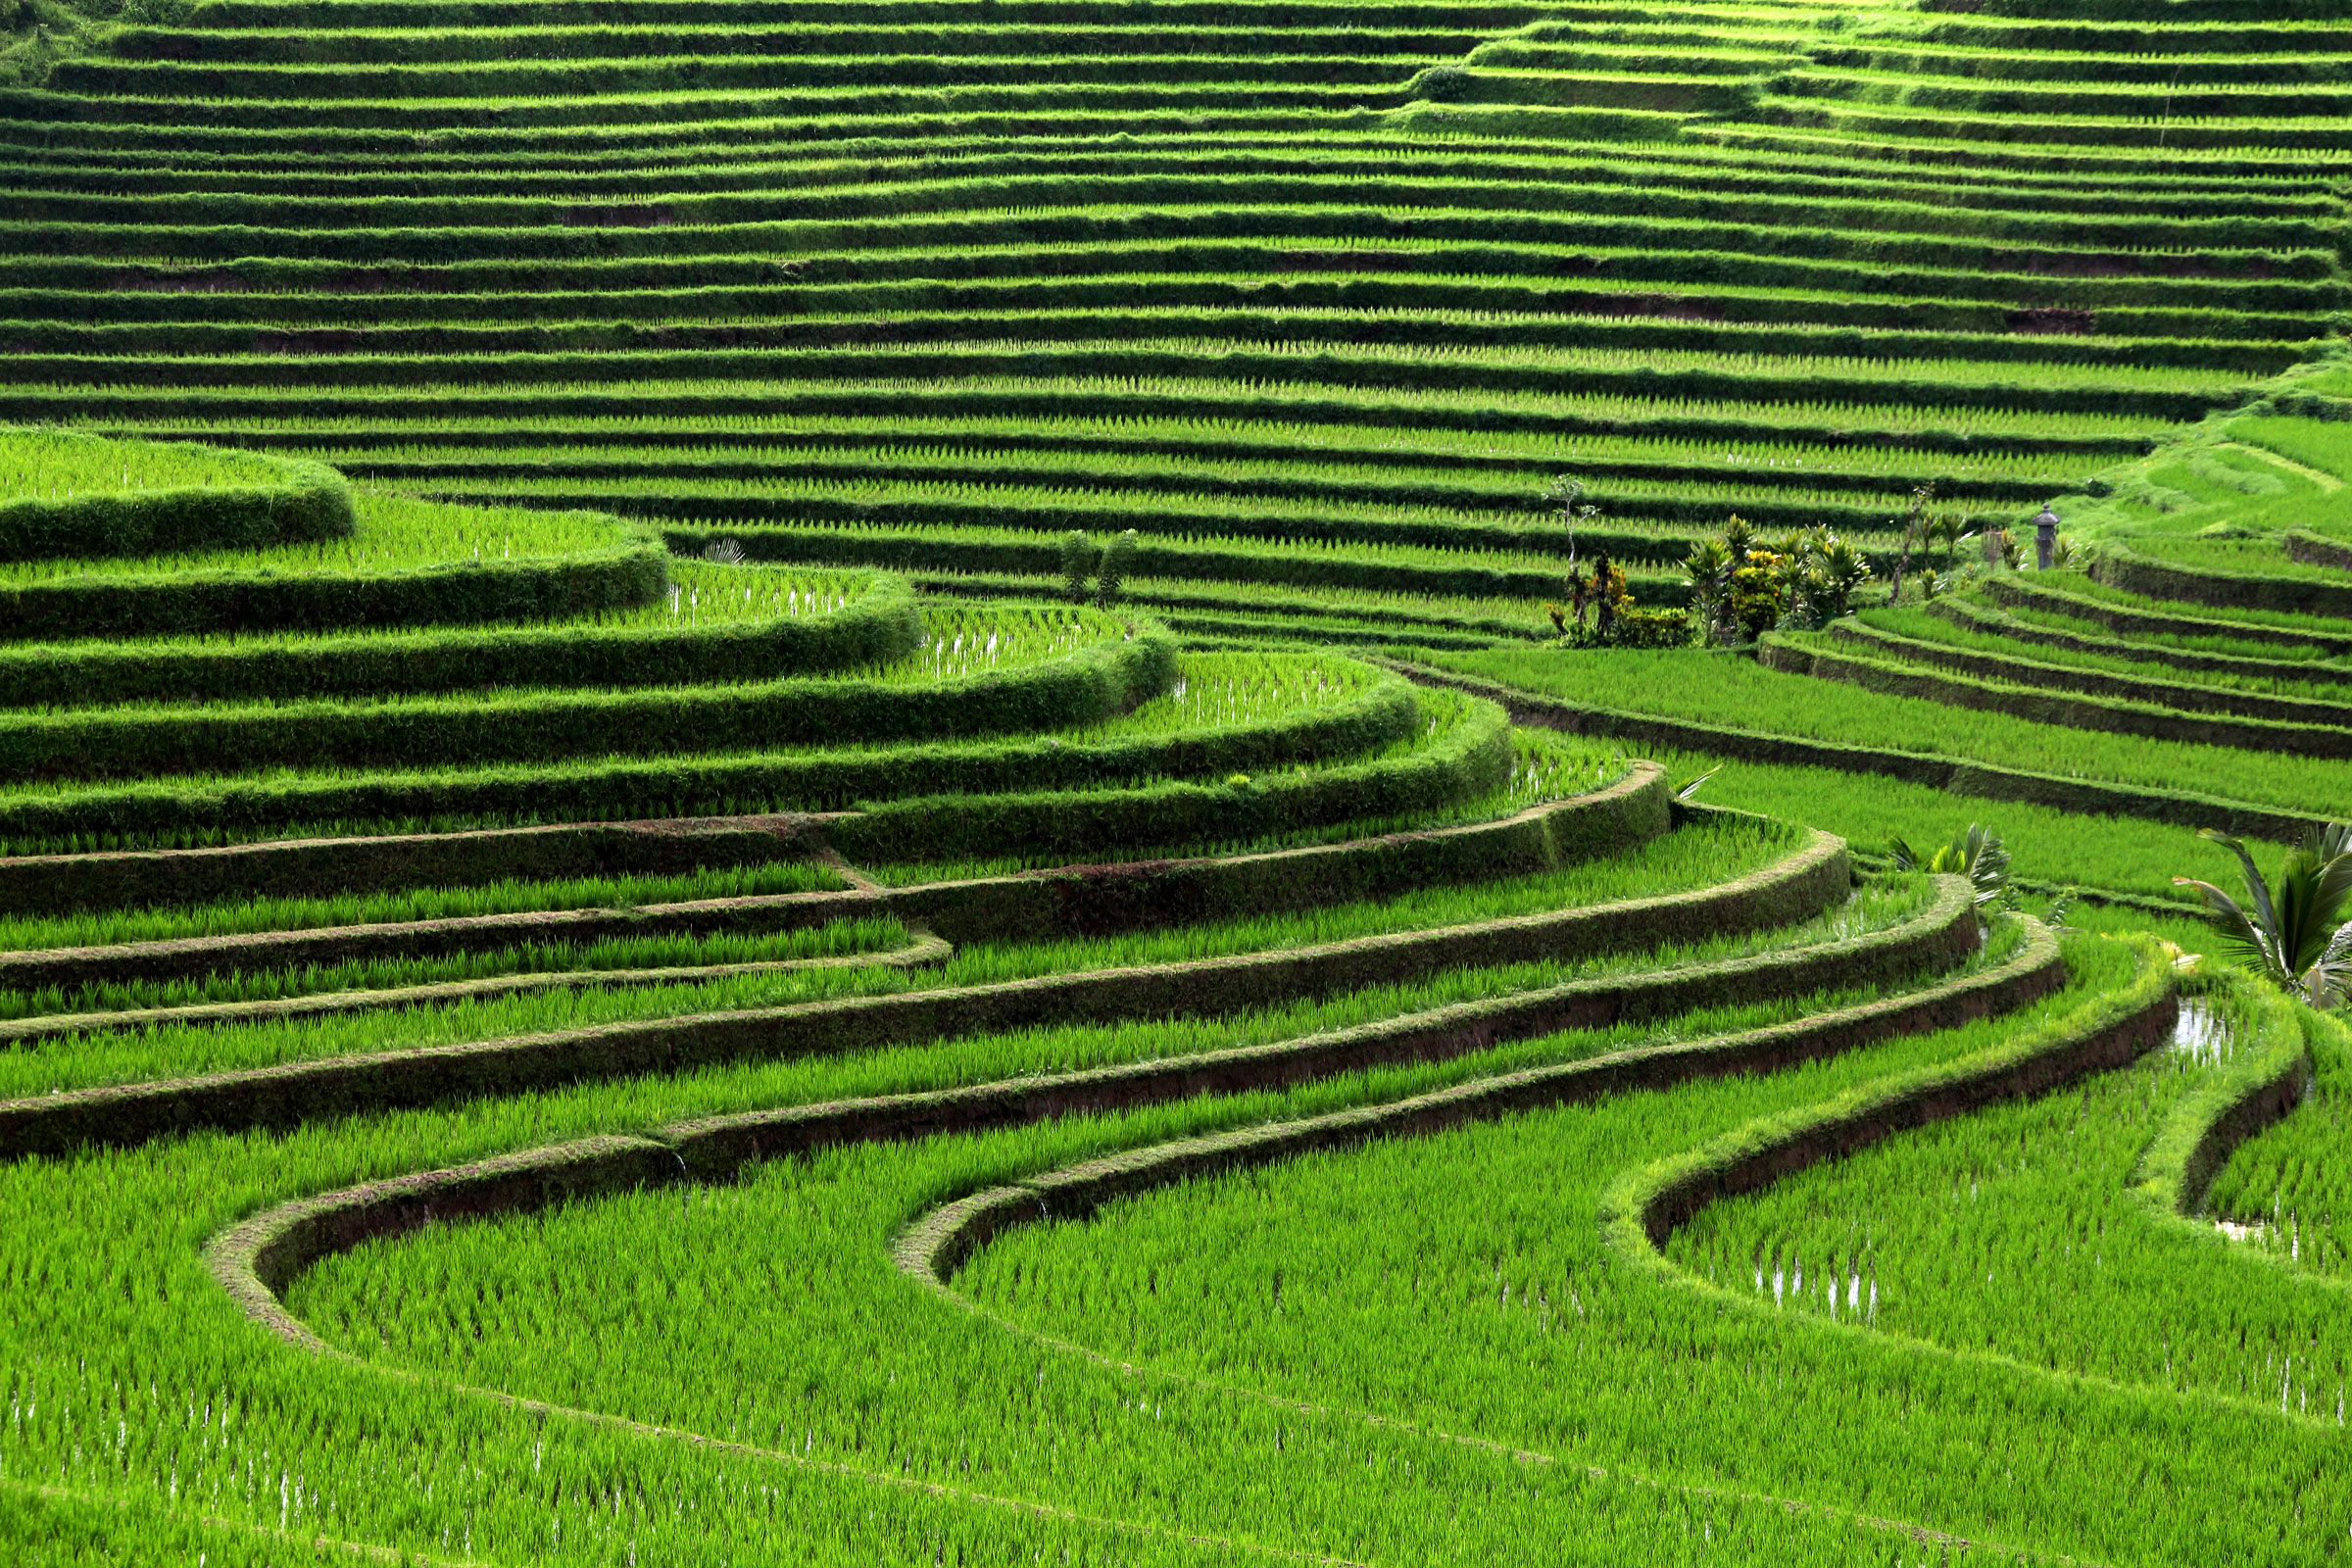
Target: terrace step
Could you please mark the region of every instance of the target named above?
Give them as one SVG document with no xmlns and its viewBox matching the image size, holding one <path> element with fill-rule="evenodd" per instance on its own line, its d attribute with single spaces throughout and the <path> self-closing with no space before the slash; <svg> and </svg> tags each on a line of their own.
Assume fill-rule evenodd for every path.
<svg viewBox="0 0 2352 1568">
<path fill-rule="evenodd" d="M 239 0 L 122 33 L 0 103 L 0 149 L 19 220 L 0 268 L 0 411 L 199 427 L 279 445 L 264 421 L 300 404 L 368 416 L 421 391 L 542 416 L 591 394 L 522 387 L 769 374 L 779 350 L 885 419 L 906 416 L 909 384 L 991 376 L 1006 409 L 1082 367 L 1099 386 L 1187 380 L 1187 392 L 1123 399 L 1152 417 L 1328 397 L 1456 402 L 1462 426 L 1589 428 L 1557 394 L 1713 410 L 1680 448 L 1588 463 L 1621 553 L 1661 562 L 1731 510 L 1774 525 L 1825 520 L 1880 551 L 1887 508 L 1932 479 L 1952 499 L 2025 508 L 2082 489 L 2098 460 L 2224 405 L 2311 352 L 2348 297 L 2320 115 L 2202 112 L 2199 91 L 2280 107 L 2333 91 L 2342 66 L 2325 28 L 2260 23 L 2245 47 L 2209 20 L 2141 26 L 1987 16 L 1847 19 L 1821 5 L 1245 6 L 978 1 L 597 0 L 571 8 L 342 0 L 325 13 Z M 895 463 L 879 441 L 718 465 L 664 459 L 612 439 L 544 476 L 419 417 L 339 450 L 388 482 L 540 503 L 571 490 L 686 531 L 756 520 L 806 562 L 830 527 L 834 558 L 1042 582 L 1050 564 L 1014 533 L 1128 523 L 1154 539 L 1238 530 L 1291 561 L 1192 544 L 1152 570 L 1302 584 L 1337 564 L 1327 542 L 1548 557 L 1534 494 L 1565 466 L 1548 456 L 1400 460 L 1307 476 L 1308 447 L 1260 440 L 1252 468 L 1216 473 L 1149 428 L 1101 434 L 1089 462 L 1002 457 L 966 501 L 860 495 L 877 465 L 901 483 L 965 484 L 984 448 Z M 1349 579 L 1381 591 L 1492 593 L 1520 621 L 1549 565 L 1471 578 L 1400 561 Z M 1769 443 L 1799 427 L 1863 459 L 1818 478 L 1708 456 L 1705 442 Z M 1970 476 L 1909 454 L 1987 448 L 2045 455 L 2033 473 Z M 2186 171 L 2137 116 L 2151 101 L 2208 155 Z M 1188 611 L 1222 636 L 1276 630 L 1226 610 Z M 1081 489 L 1086 516 L 1022 490 Z M 1357 514 L 1376 495 L 1428 516 Z"/>
</svg>

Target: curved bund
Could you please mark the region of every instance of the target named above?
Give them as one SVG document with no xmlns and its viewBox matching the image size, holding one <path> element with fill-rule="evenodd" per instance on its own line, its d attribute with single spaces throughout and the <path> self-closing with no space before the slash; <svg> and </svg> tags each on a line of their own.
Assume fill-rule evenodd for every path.
<svg viewBox="0 0 2352 1568">
<path fill-rule="evenodd" d="M 1778 863 L 1720 887 L 1583 908 L 1237 956 L 615 1024 L 411 1051 L 323 1058 L 178 1080 L 119 1085 L 0 1102 L 0 1158 L 59 1152 L 89 1145 L 127 1145 L 195 1128 L 282 1127 L 364 1109 L 411 1106 L 717 1062 L 867 1050 L 947 1035 L 1047 1024 L 1223 1010 L 1439 972 L 1448 967 L 1587 956 L 1712 934 L 1767 929 L 1810 917 L 1847 896 L 1852 876 L 1842 841 L 1821 833 Z M 1173 878 L 1210 884 L 1229 868 L 1237 891 L 1271 875 L 1311 887 L 1298 869 L 1355 852 L 1354 885 L 1388 886 L 1448 850 L 1537 846 L 1532 829 L 1540 824 L 1546 865 L 1593 852 L 1603 841 L 1578 813 L 1664 829 L 1664 784 L 1653 767 L 1601 794 L 1558 803 L 1489 826 L 1218 861 L 1172 862 Z M 1038 896 L 1047 909 L 1085 900 L 1090 877 L 1081 871 L 1074 882 L 1049 876 L 1004 879 Z M 1124 874 L 1091 880 L 1107 891 L 1109 914 L 1150 902 Z M 1454 876 L 1491 874 L 1493 864 L 1474 852 L 1456 862 Z M 919 913 L 921 906 L 866 905 L 871 911 Z M 1551 820 L 1565 814 L 1578 825 L 1555 839 Z M 950 895 L 961 908 L 978 896 L 968 886 Z"/>
<path fill-rule="evenodd" d="M 225 471 L 221 482 L 104 491 L 56 499 L 29 497 L 0 501 L 0 562 L 151 557 L 276 546 L 349 537 L 357 527 L 351 496 L 343 475 L 326 465 L 301 458 L 243 452 L 209 453 Z M 89 449 L 88 463 L 108 469 L 120 466 L 126 480 L 138 471 L 142 454 L 162 451 L 176 456 L 198 455 L 204 449 L 57 432 L 41 432 L 43 441 Z"/>
<path fill-rule="evenodd" d="M 1481 680 L 1414 667 L 1406 673 L 1418 682 L 1459 690 L 1501 703 L 1515 723 L 1578 734 L 1600 735 L 1642 744 L 1707 752 L 1769 763 L 1806 765 L 1891 777 L 1951 793 L 2048 807 L 2086 814 L 2136 817 L 2279 842 L 2294 842 L 2327 823 L 2324 817 L 2281 811 L 2186 792 L 2105 784 L 1991 765 L 1960 758 L 1839 744 L 1570 705 Z"/>
<path fill-rule="evenodd" d="M 575 1198 L 679 1183 L 729 1181 L 749 1163 L 839 1145 L 910 1139 L 1121 1108 L 1165 1100 L 1277 1088 L 1387 1062 L 1446 1060 L 1507 1041 L 1700 1006 L 1946 972 L 1963 961 L 1979 941 L 1969 888 L 1957 878 L 1941 878 L 1934 906 L 1906 924 L 1863 938 L 1643 974 L 1581 982 L 1230 1052 L 946 1090 L 679 1122 L 643 1137 L 596 1138 L 296 1200 L 260 1213 L 217 1239 L 209 1254 L 215 1274 L 251 1314 L 296 1344 L 323 1348 L 278 1299 L 291 1281 L 317 1260 L 374 1237 L 402 1234 L 437 1220 L 529 1211 Z M 1672 1083 L 1706 1074 L 1766 1070 L 1915 1029 L 1943 1027 L 2025 1004 L 2064 983 L 2055 938 L 2037 927 L 2022 952 L 1995 969 L 1755 1033 L 1639 1050 L 1478 1082 L 1397 1103 L 1144 1151 L 961 1200 L 911 1227 L 898 1248 L 902 1267 L 938 1279 L 1010 1217 L 1085 1208 L 1115 1193 L 1208 1170 L 1547 1102 Z"/>
</svg>

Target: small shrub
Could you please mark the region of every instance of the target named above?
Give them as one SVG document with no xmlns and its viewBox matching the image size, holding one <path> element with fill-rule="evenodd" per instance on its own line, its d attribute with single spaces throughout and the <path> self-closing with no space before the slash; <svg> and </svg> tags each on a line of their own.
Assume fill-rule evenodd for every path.
<svg viewBox="0 0 2352 1568">
<path fill-rule="evenodd" d="M 1969 524 L 1969 519 L 1959 514 L 1946 514 L 1930 518 L 1925 531 L 1927 541 L 1930 547 L 1940 541 L 1943 548 L 1944 566 L 1947 573 L 1956 568 L 1960 552 L 1963 546 L 1976 539 L 1978 533 Z"/>
<path fill-rule="evenodd" d="M 1788 558 L 1768 550 L 1750 549 L 1733 572 L 1729 605 L 1733 620 L 1747 640 L 1756 640 L 1777 626 L 1785 611 Z"/>
<path fill-rule="evenodd" d="M 1473 74 L 1462 66 L 1447 65 L 1431 68 L 1420 73 L 1408 83 L 1407 92 L 1410 97 L 1432 102 L 1447 102 L 1460 101 L 1468 96 L 1474 80 Z"/>
<path fill-rule="evenodd" d="M 1101 555 L 1098 605 L 1106 609 L 1112 606 L 1131 571 L 1140 542 L 1138 533 L 1131 528 L 1114 536 Z"/>
<path fill-rule="evenodd" d="M 1690 611 L 1709 641 L 1727 640 L 1736 624 L 1729 610 L 1734 558 L 1724 539 L 1704 539 L 1693 545 L 1684 561 Z"/>
<path fill-rule="evenodd" d="M 1612 625 L 1614 647 L 1650 650 L 1689 647 L 1692 641 L 1692 622 L 1690 613 L 1684 610 L 1629 608 L 1618 612 Z"/>
<path fill-rule="evenodd" d="M 1817 628 L 1850 613 L 1853 596 L 1873 575 L 1864 555 L 1840 536 L 1821 525 L 1795 537 L 1789 552 L 1794 564 L 1791 585 L 1791 613 L 1800 624 Z"/>
<path fill-rule="evenodd" d="M 1081 604 L 1088 596 L 1090 582 L 1096 572 L 1099 557 L 1096 547 L 1082 531 L 1072 530 L 1062 540 L 1060 555 L 1060 565 L 1066 597 Z"/>
</svg>

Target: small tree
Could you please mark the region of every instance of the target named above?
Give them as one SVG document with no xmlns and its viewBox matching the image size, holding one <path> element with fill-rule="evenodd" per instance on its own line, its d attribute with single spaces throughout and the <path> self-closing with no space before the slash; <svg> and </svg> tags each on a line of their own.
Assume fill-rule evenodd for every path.
<svg viewBox="0 0 2352 1568">
<path fill-rule="evenodd" d="M 1098 603 L 1103 608 L 1109 608 L 1115 601 L 1127 578 L 1132 571 L 1140 541 L 1136 530 L 1127 529 L 1114 536 L 1102 555 Z"/>
<path fill-rule="evenodd" d="M 1853 596 L 1872 575 L 1866 556 L 1849 542 L 1824 528 L 1816 528 L 1810 540 L 1798 585 L 1808 620 L 1819 626 L 1850 613 Z"/>
<path fill-rule="evenodd" d="M 1747 640 L 1754 641 L 1777 626 L 1787 607 L 1786 595 L 1789 558 L 1768 549 L 1752 548 L 1746 551 L 1733 573 L 1730 606 L 1733 618 Z"/>
<path fill-rule="evenodd" d="M 1587 487 L 1572 475 L 1555 475 L 1546 490 L 1545 501 L 1562 522 L 1566 547 L 1566 564 L 1564 579 L 1569 615 L 1558 614 L 1555 607 L 1546 607 L 1556 627 L 1564 637 L 1568 635 L 1567 620 L 1571 617 L 1580 631 L 1585 627 L 1587 611 L 1598 585 L 1579 568 L 1578 524 L 1588 523 L 1599 517 L 1599 508 L 1581 503 Z"/>
<path fill-rule="evenodd" d="M 1560 518 L 1565 533 L 1568 559 L 1572 564 L 1578 557 L 1576 531 L 1579 524 L 1588 524 L 1599 518 L 1600 509 L 1596 506 L 1584 504 L 1583 498 L 1587 492 L 1584 483 L 1571 475 L 1562 474 L 1554 477 L 1546 491 L 1545 500 Z"/>
<path fill-rule="evenodd" d="M 1721 538 L 1702 539 L 1692 545 L 1684 562 L 1690 611 L 1698 625 L 1701 638 L 1710 643 L 1724 640 L 1734 623 L 1729 607 L 1734 558 L 1727 544 Z"/>
<path fill-rule="evenodd" d="M 1727 517 L 1722 537 L 1725 546 L 1736 563 L 1743 559 L 1756 544 L 1754 528 L 1741 515 L 1734 514 Z"/>
<path fill-rule="evenodd" d="M 1966 518 L 1954 514 L 1942 514 L 1930 518 L 1926 528 L 1926 536 L 1930 546 L 1941 543 L 1944 568 L 1947 573 L 1956 567 L 1959 548 L 1975 536 Z"/>
<path fill-rule="evenodd" d="M 1784 558 L 1784 614 L 1787 621 L 1804 629 L 1815 629 L 1849 612 L 1852 595 L 1871 574 L 1862 554 L 1824 525 L 1817 525 L 1788 536 L 1774 545 L 1774 553 Z"/>
<path fill-rule="evenodd" d="M 1067 599 L 1082 604 L 1088 596 L 1089 583 L 1096 571 L 1099 556 L 1097 549 L 1083 532 L 1073 529 L 1063 539 L 1060 549 L 1060 567 Z"/>
<path fill-rule="evenodd" d="M 1592 597 L 1594 608 L 1595 636 L 1603 645 L 1611 641 L 1616 618 L 1621 611 L 1630 605 L 1630 594 L 1624 572 L 1610 564 L 1605 554 L 1596 554 L 1592 568 Z"/>
<path fill-rule="evenodd" d="M 1904 575 L 1909 569 L 1914 552 L 1923 549 L 1927 525 L 1927 510 L 1934 500 L 1936 485 L 1931 482 L 1915 487 L 1912 491 L 1906 516 L 1903 538 L 1890 578 L 1890 602 L 1900 602 Z"/>
</svg>

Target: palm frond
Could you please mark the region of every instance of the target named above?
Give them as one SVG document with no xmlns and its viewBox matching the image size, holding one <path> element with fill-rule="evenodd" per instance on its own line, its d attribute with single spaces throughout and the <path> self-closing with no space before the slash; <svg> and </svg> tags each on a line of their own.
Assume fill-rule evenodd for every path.
<svg viewBox="0 0 2352 1568">
<path fill-rule="evenodd" d="M 1678 802 L 1688 803 L 1694 799 L 1704 785 L 1721 771 L 1723 763 L 1705 770 L 1690 780 L 1678 784 L 1674 790 L 1674 799 Z"/>
<path fill-rule="evenodd" d="M 2213 884 L 2192 878 L 2174 877 L 2174 884 L 2195 889 L 2214 915 L 2225 941 L 2253 959 L 2258 967 L 2275 980 L 2284 977 L 2266 939 L 2265 930 L 2234 898 Z"/>
<path fill-rule="evenodd" d="M 2236 857 L 2261 930 L 2276 932 L 2279 926 L 2278 911 L 2268 885 L 2241 839 L 2207 828 L 2199 836 L 2228 848 Z"/>
</svg>

